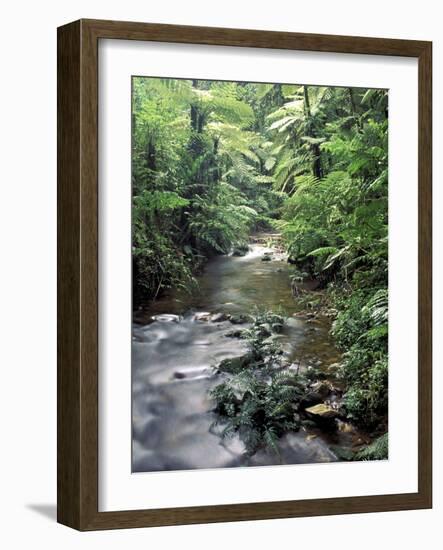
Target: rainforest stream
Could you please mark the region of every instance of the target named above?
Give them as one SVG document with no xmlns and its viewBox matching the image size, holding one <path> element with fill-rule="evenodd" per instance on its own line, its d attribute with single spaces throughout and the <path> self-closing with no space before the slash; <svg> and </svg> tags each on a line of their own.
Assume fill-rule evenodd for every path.
<svg viewBox="0 0 443 550">
<path fill-rule="evenodd" d="M 236 327 L 228 320 L 210 321 L 205 313 L 252 314 L 257 307 L 278 312 L 285 317 L 284 329 L 279 339 L 285 354 L 295 367 L 312 365 L 326 373 L 329 366 L 340 360 L 340 355 L 329 336 L 330 320 L 326 318 L 311 319 L 297 313 L 301 308 L 292 295 L 290 283 L 291 266 L 275 248 L 269 248 L 264 241 L 251 244 L 248 253 L 242 257 L 230 255 L 216 257 L 209 261 L 198 280 L 198 288 L 191 296 L 173 292 L 134 312 L 132 353 L 133 437 L 133 472 L 285 464 L 330 462 L 338 460 L 334 450 L 335 446 L 349 447 L 359 434 L 350 429 L 329 433 L 318 428 L 304 429 L 287 433 L 278 441 L 279 456 L 265 447 L 251 456 L 238 436 L 223 439 L 215 422 L 218 418 L 208 392 L 221 381 L 216 367 L 224 359 L 242 355 L 247 351 L 247 341 L 225 336 Z M 263 261 L 264 254 L 272 254 L 272 261 Z"/>
</svg>

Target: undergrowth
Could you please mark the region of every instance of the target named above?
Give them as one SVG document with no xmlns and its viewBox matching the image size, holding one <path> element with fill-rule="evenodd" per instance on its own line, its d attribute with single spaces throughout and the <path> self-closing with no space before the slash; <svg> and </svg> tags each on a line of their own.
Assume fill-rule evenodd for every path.
<svg viewBox="0 0 443 550">
<path fill-rule="evenodd" d="M 227 374 L 226 380 L 214 388 L 211 393 L 216 403 L 216 412 L 220 415 L 218 422 L 224 425 L 222 436 L 228 437 L 238 433 L 245 444 L 248 454 L 254 454 L 260 447 L 267 447 L 278 454 L 277 440 L 286 432 L 292 430 L 297 431 L 300 427 L 300 418 L 297 412 L 297 404 L 305 392 L 301 377 L 284 369 L 280 347 L 273 341 L 272 335 L 281 330 L 284 321 L 282 317 L 271 312 L 263 312 L 256 315 L 246 335 L 250 349 L 245 356 L 223 361 L 218 368 Z"/>
</svg>

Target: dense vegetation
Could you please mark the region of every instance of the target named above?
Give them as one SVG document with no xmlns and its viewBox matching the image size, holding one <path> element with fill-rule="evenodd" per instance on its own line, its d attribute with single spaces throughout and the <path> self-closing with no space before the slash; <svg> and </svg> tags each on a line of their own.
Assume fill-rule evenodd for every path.
<svg viewBox="0 0 443 550">
<path fill-rule="evenodd" d="M 282 327 L 283 317 L 270 312 L 259 312 L 254 317 L 250 328 L 241 332 L 241 337 L 247 339 L 249 344 L 249 352 L 243 357 L 224 360 L 219 366 L 220 371 L 231 375 L 227 380 L 216 386 L 211 393 L 216 402 L 216 409 L 224 425 L 222 435 L 226 437 L 236 432 L 240 432 L 248 453 L 253 454 L 263 443 L 278 453 L 277 440 L 288 430 L 297 431 L 300 427 L 300 418 L 295 411 L 297 402 L 303 397 L 304 387 L 302 378 L 284 369 L 284 363 L 280 348 L 271 338 L 272 332 Z"/>
<path fill-rule="evenodd" d="M 133 246 L 134 301 L 154 299 L 169 288 L 193 289 L 194 276 L 208 258 L 245 245 L 251 232 L 272 227 L 282 233 L 296 281 L 307 277 L 319 280 L 329 303 L 337 312 L 332 331 L 337 343 L 345 351 L 341 374 L 347 386 L 344 403 L 348 416 L 356 422 L 373 429 L 387 418 L 388 272 L 388 141 L 387 92 L 382 90 L 144 78 L 133 78 Z M 262 425 L 262 435 L 269 439 L 286 427 L 271 414 Z M 275 390 L 290 397 L 295 391 L 279 381 Z M 257 387 L 258 395 L 269 390 Z"/>
</svg>

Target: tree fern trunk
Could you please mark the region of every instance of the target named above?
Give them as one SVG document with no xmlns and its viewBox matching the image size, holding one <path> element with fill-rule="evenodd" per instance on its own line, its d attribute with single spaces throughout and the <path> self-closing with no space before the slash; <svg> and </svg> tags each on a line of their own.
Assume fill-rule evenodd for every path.
<svg viewBox="0 0 443 550">
<path fill-rule="evenodd" d="M 308 86 L 303 86 L 304 102 L 304 107 L 305 115 L 307 122 L 307 133 L 308 137 L 316 138 L 316 134 L 315 130 L 314 130 L 310 104 Z M 319 145 L 315 143 L 311 145 L 311 151 L 313 156 L 312 169 L 312 173 L 316 178 L 321 179 L 323 175 L 323 172 L 321 162 L 321 153 Z"/>
</svg>

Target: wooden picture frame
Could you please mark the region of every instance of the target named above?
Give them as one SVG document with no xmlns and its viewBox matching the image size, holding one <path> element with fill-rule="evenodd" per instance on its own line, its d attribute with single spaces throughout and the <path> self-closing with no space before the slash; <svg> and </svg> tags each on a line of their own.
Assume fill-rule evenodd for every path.
<svg viewBox="0 0 443 550">
<path fill-rule="evenodd" d="M 58 522 L 80 530 L 90 530 L 249 520 L 428 508 L 432 507 L 431 328 L 432 268 L 431 202 L 432 198 L 432 121 L 431 98 L 432 46 L 431 42 L 372 38 L 321 35 L 94 20 L 80 20 L 58 28 Z M 413 493 L 224 505 L 108 512 L 98 512 L 98 182 L 98 43 L 99 39 L 115 39 L 294 50 L 418 58 L 419 111 L 418 130 L 419 167 L 418 171 L 419 257 L 418 455 L 418 492 Z"/>
</svg>

